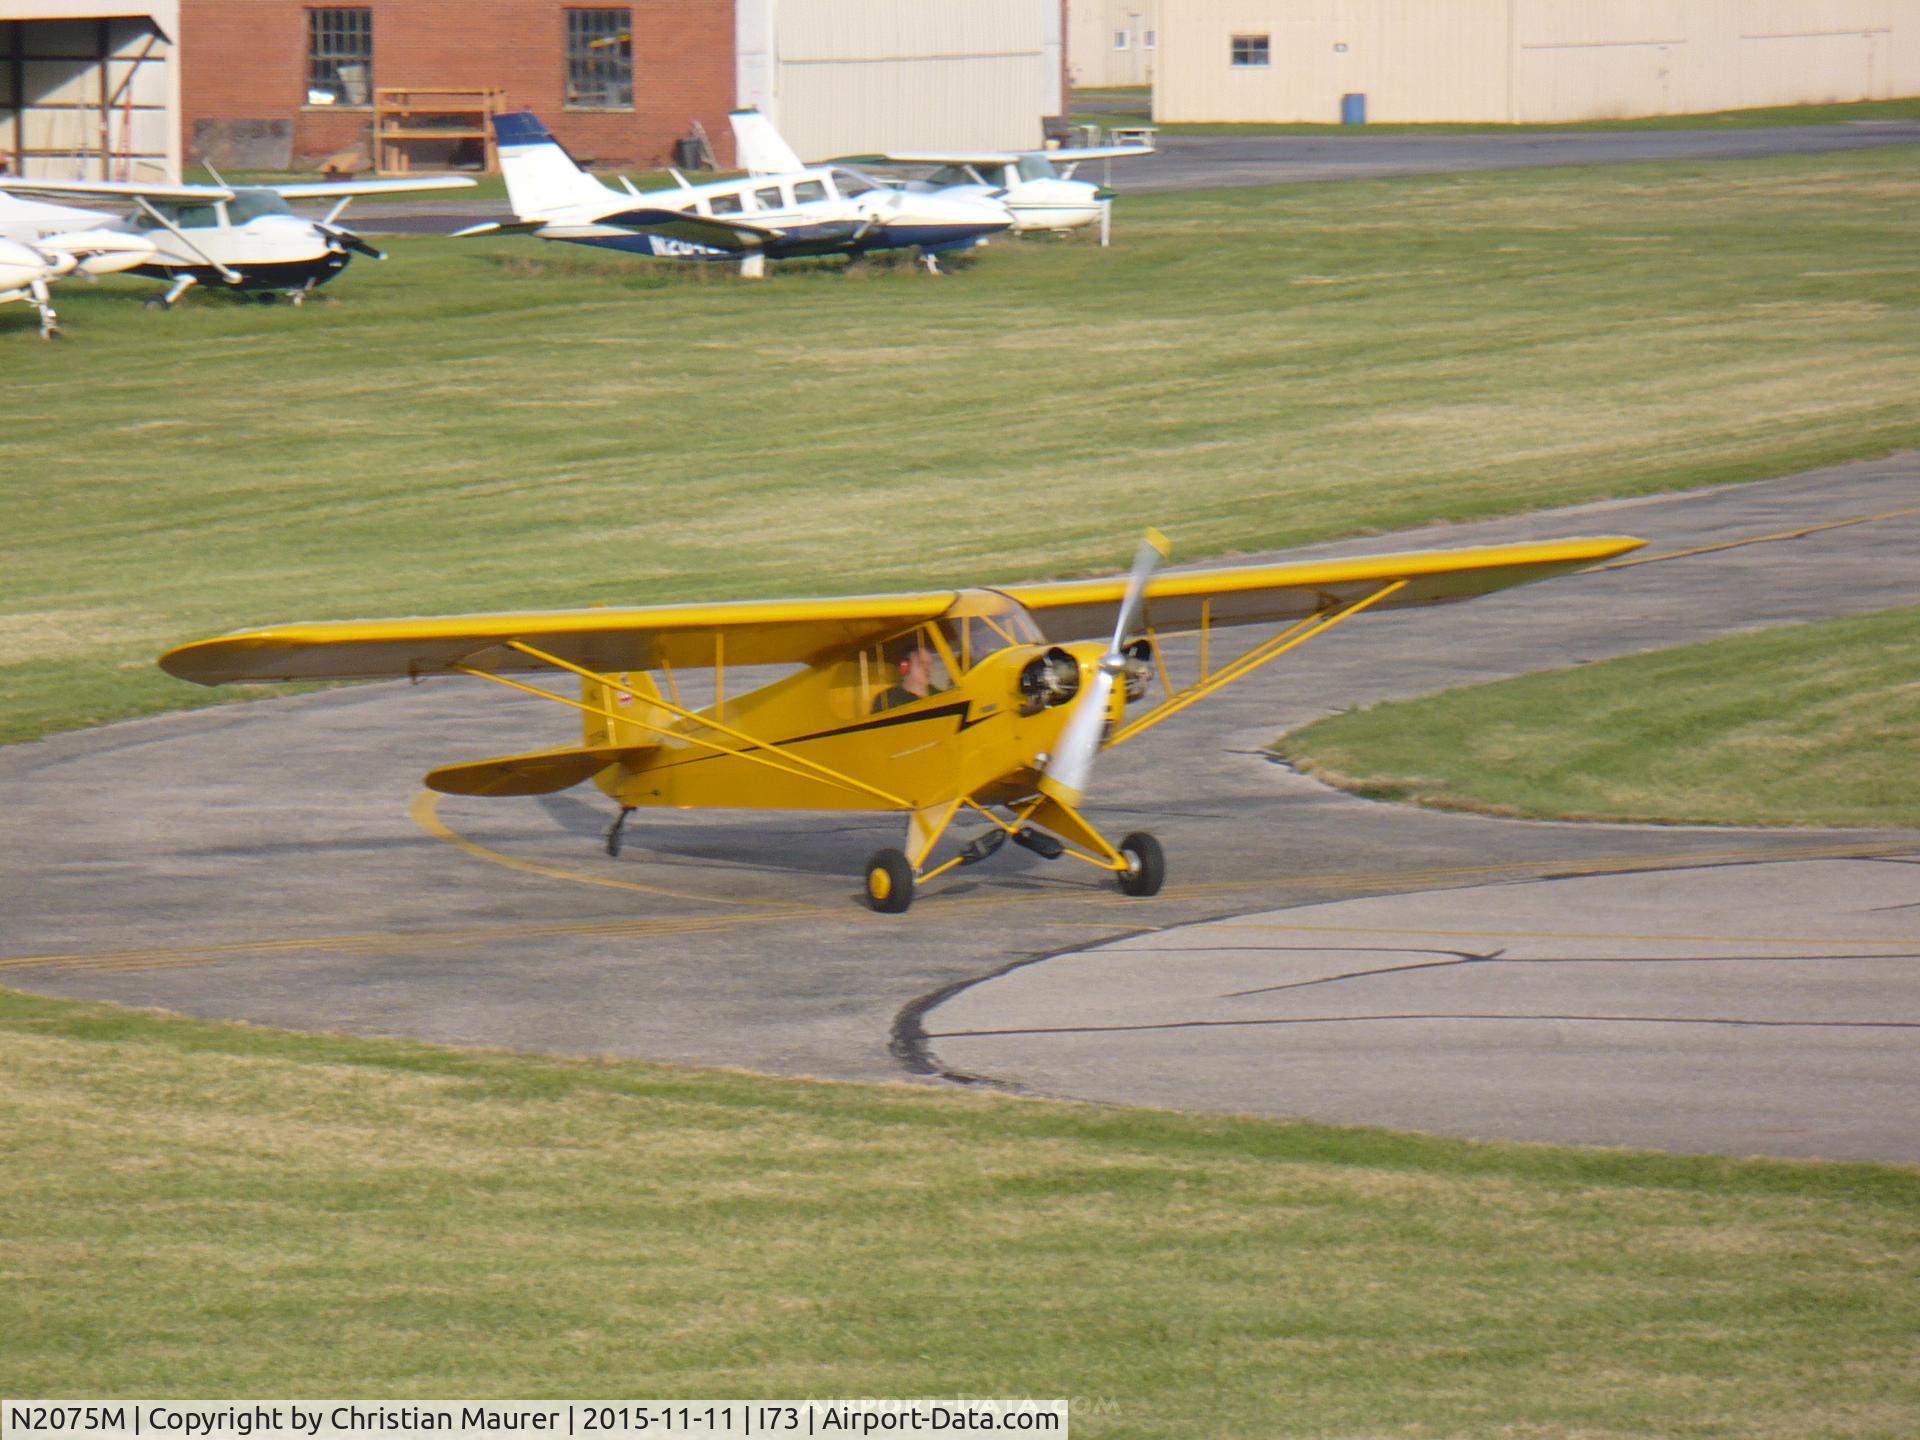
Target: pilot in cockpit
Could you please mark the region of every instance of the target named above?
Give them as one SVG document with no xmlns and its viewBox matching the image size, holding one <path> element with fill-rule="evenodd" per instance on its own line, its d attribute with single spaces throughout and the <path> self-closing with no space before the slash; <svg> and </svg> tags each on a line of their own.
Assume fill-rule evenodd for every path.
<svg viewBox="0 0 1920 1440">
<path fill-rule="evenodd" d="M 874 698 L 871 710 L 874 714 L 912 703 L 946 687 L 937 682 L 938 658 L 923 640 L 917 640 L 897 661 L 897 682 Z"/>
</svg>

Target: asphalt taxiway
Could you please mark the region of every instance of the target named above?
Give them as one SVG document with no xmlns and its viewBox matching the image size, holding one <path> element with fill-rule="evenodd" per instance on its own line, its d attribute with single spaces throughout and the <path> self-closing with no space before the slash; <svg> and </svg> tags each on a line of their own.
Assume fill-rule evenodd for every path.
<svg viewBox="0 0 1920 1440">
<path fill-rule="evenodd" d="M 1408 1124 L 1469 1134 L 1914 1160 L 1909 1116 L 1920 1111 L 1918 915 L 1908 895 L 1920 834 L 1523 823 L 1374 804 L 1318 786 L 1266 758 L 1279 731 L 1346 706 L 1769 625 L 1920 601 L 1920 454 L 1769 481 L 1295 551 L 1318 555 L 1602 532 L 1641 535 L 1651 544 L 1623 565 L 1440 610 L 1362 617 L 1102 759 L 1090 811 L 1112 833 L 1151 827 L 1168 847 L 1171 880 L 1154 901 L 1125 899 L 1092 870 L 1013 849 L 931 885 L 905 918 L 866 911 L 857 880 L 866 854 L 900 838 L 890 818 L 739 813 L 638 814 L 618 861 L 599 848 L 612 809 L 590 788 L 533 801 L 428 796 L 418 777 L 437 762 L 571 742 L 569 713 L 468 680 L 369 686 L 144 720 L 0 750 L 0 792 L 15 845 L 0 880 L 0 984 L 279 1025 L 854 1078 L 983 1078 L 1043 1092 Z M 1072 953 L 1116 942 L 1125 966 L 1103 975 L 1081 1008 L 1127 1024 L 1214 1019 L 1226 993 L 1327 978 L 1329 945 L 1285 942 L 1284 958 L 1250 962 L 1198 923 L 1223 919 L 1268 943 L 1286 927 L 1329 923 L 1363 935 L 1383 975 L 1341 991 L 1367 1014 L 1425 1015 L 1423 1032 L 1386 1024 L 1215 1026 L 1236 1036 L 1146 1058 L 1137 1042 L 1081 1037 L 1084 1067 L 1061 1069 L 1067 1045 L 960 1032 L 1046 1030 L 1062 999 L 1041 977 L 1092 975 Z M 1806 1061 L 1779 1067 L 1765 1115 L 1696 1102 L 1687 1067 L 1651 1071 L 1620 1021 L 1663 1027 L 1650 1047 L 1682 1054 L 1724 1018 L 1714 1044 L 1751 1034 Z M 1464 969 L 1472 994 L 1441 994 L 1393 956 L 1435 948 L 1517 957 Z M 1529 1087 L 1547 1096 L 1581 1016 L 1580 1106 L 1510 1104 Z M 1579 929 L 1593 968 L 1555 967 L 1517 942 Z M 1610 929 L 1560 922 L 1574 884 L 1593 886 Z M 1698 973 L 1627 963 L 1681 936 Z M 1319 984 L 1270 996 L 1256 1018 L 1293 1019 Z M 1706 983 L 1746 983 L 1771 996 L 1743 1011 Z M 1764 907 L 1795 885 L 1805 892 L 1789 930 Z M 1493 1071 L 1485 1012 L 1515 1020 Z M 1355 1079 L 1347 1093 L 1299 1083 L 1305 1071 Z M 1442 1054 L 1467 1077 L 1449 1090 L 1435 1080 Z M 1843 1007 L 1820 997 L 1844 977 Z"/>
</svg>

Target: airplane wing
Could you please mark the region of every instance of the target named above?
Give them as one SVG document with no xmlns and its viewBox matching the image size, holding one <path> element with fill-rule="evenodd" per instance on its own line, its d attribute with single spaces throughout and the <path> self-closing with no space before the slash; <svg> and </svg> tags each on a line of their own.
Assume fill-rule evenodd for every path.
<svg viewBox="0 0 1920 1440">
<path fill-rule="evenodd" d="M 1064 163 L 1073 163 L 1090 160 L 1135 157 L 1157 153 L 1154 146 L 1136 144 L 1069 148 L 1031 152 L 1052 161 Z"/>
<path fill-rule="evenodd" d="M 1216 627 L 1298 620 L 1335 604 L 1351 603 L 1393 581 L 1407 579 L 1407 586 L 1382 600 L 1377 608 L 1403 608 L 1458 601 L 1595 565 L 1640 547 L 1646 542 L 1628 537 L 1606 536 L 1457 549 L 1435 549 L 1383 555 L 1160 573 L 1148 584 L 1143 621 L 1164 634 L 1206 624 Z M 1029 609 L 1044 634 L 1053 641 L 1109 637 L 1129 579 L 1126 574 L 1098 579 L 996 587 Z"/>
<path fill-rule="evenodd" d="M 505 646 L 513 639 L 599 673 L 711 665 L 719 652 L 727 665 L 800 663 L 820 654 L 884 637 L 941 614 L 955 601 L 954 591 L 831 599 L 756 601 L 378 620 L 295 623 L 242 631 L 178 647 L 160 657 L 160 667 L 179 678 L 207 685 L 322 679 L 400 678 L 454 672 L 457 665 L 498 674 L 548 670 L 544 663 Z"/>
<path fill-rule="evenodd" d="M 0 189 L 19 194 L 79 197 L 130 201 L 144 199 L 154 203 L 192 204 L 231 200 L 235 192 L 229 187 L 213 185 L 174 185 L 129 182 L 42 179 L 0 177 Z"/>
<path fill-rule="evenodd" d="M 837 163 L 887 163 L 941 165 L 1004 165 L 1017 163 L 1021 157 L 1019 152 L 997 151 L 921 151 L 864 155 L 845 158 Z"/>
<path fill-rule="evenodd" d="M 760 226 L 731 218 L 709 217 L 693 213 L 661 208 L 638 208 L 600 217 L 593 222 L 647 234 L 654 234 L 708 247 L 738 252 L 763 248 L 770 241 L 782 238 L 786 232 L 780 229 Z"/>
<path fill-rule="evenodd" d="M 381 194 L 472 188 L 478 183 L 472 177 L 461 175 L 436 175 L 404 178 L 305 182 L 264 186 L 288 200 L 329 199 Z"/>
</svg>

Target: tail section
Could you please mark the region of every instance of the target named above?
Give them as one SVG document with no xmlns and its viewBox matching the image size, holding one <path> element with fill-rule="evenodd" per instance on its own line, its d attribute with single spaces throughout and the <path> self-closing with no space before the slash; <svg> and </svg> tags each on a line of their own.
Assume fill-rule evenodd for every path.
<svg viewBox="0 0 1920 1440">
<path fill-rule="evenodd" d="M 493 119 L 501 167 L 507 185 L 510 203 L 518 219 L 541 219 L 581 205 L 604 211 L 609 201 L 620 197 L 582 169 L 530 110 L 497 115 Z"/>
<path fill-rule="evenodd" d="M 672 716 L 655 702 L 661 695 L 651 675 L 643 671 L 637 677 L 625 674 L 605 679 L 582 680 L 582 704 L 591 708 L 583 712 L 583 745 L 590 749 L 623 749 L 658 745 L 661 737 L 660 727 L 670 723 Z"/>
<path fill-rule="evenodd" d="M 793 174 L 807 168 L 777 130 L 769 118 L 756 109 L 731 111 L 730 119 L 735 137 L 737 163 L 751 174 Z"/>
</svg>

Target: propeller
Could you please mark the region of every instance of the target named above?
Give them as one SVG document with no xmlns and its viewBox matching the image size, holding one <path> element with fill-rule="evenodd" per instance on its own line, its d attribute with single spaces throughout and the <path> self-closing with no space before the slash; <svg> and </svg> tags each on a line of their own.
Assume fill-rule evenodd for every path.
<svg viewBox="0 0 1920 1440">
<path fill-rule="evenodd" d="M 355 233 L 336 226 L 315 221 L 315 228 L 331 242 L 342 249 L 357 252 L 375 260 L 384 260 L 387 256 Z"/>
<path fill-rule="evenodd" d="M 1038 786 L 1043 794 L 1070 807 L 1079 805 L 1101 740 L 1115 681 L 1125 674 L 1126 657 L 1121 647 L 1138 619 L 1148 581 L 1169 552 L 1169 543 L 1159 531 L 1148 527 L 1139 546 L 1108 651 L 1099 659 L 1091 684 L 1082 688 Z"/>
</svg>

